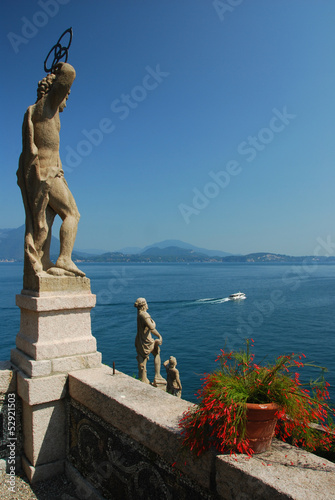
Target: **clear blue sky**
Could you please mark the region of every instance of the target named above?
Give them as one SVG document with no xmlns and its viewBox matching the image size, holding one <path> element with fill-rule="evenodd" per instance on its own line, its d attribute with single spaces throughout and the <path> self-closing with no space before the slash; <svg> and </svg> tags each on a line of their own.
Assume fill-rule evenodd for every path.
<svg viewBox="0 0 335 500">
<path fill-rule="evenodd" d="M 125 0 L 121 1 L 57 0 L 13 0 L 1 4 L 1 111 L 2 128 L 1 145 L 2 163 L 0 201 L 0 228 L 17 227 L 25 222 L 20 191 L 16 184 L 16 170 L 21 147 L 21 123 L 26 108 L 35 102 L 37 82 L 44 76 L 43 62 L 49 50 L 64 30 L 72 25 L 74 34 L 68 61 L 75 67 L 77 74 L 66 109 L 62 115 L 60 154 L 69 186 L 75 197 L 81 216 L 76 247 L 116 250 L 126 246 L 144 246 L 161 240 L 175 238 L 200 246 L 235 253 L 266 251 L 299 255 L 314 254 L 319 239 L 335 241 L 335 96 L 335 2 L 308 0 L 226 0 L 214 2 L 210 0 Z M 330 254 L 329 249 L 322 249 L 319 254 Z"/>
</svg>

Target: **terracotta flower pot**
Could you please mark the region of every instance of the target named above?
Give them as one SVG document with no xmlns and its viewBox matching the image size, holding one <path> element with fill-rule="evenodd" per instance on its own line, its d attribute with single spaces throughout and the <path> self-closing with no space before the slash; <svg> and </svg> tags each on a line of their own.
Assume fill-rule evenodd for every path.
<svg viewBox="0 0 335 500">
<path fill-rule="evenodd" d="M 255 453 L 261 453 L 269 449 L 272 439 L 277 421 L 276 414 L 279 408 L 277 404 L 273 403 L 261 404 L 257 404 L 247 403 L 247 413 L 246 436 L 249 441 L 250 446 Z"/>
</svg>

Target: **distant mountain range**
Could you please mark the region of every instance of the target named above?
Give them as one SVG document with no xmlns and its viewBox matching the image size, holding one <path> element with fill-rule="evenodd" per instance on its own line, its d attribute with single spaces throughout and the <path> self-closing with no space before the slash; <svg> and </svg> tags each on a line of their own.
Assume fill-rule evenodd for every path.
<svg viewBox="0 0 335 500">
<path fill-rule="evenodd" d="M 179 240 L 165 240 L 143 248 L 137 247 L 127 247 L 115 252 L 107 252 L 103 250 L 86 249 L 82 250 L 74 249 L 73 258 L 81 260 L 90 260 L 101 257 L 109 259 L 111 255 L 118 256 L 122 255 L 127 256 L 132 255 L 137 256 L 134 260 L 139 260 L 139 256 L 143 256 L 145 260 L 149 256 L 160 256 L 165 257 L 188 255 L 203 257 L 216 256 L 221 257 L 231 255 L 229 253 L 217 250 L 211 250 L 194 246 Z M 0 260 L 23 260 L 23 251 L 25 226 L 23 225 L 18 228 L 12 229 L 0 229 Z M 50 256 L 58 256 L 60 243 L 56 237 L 52 236 Z"/>
<path fill-rule="evenodd" d="M 284 262 L 294 263 L 309 262 L 335 262 L 335 257 L 321 257 L 307 256 L 295 257 L 286 255 L 262 252 L 245 255 L 233 255 L 223 251 L 213 250 L 197 247 L 179 240 L 165 240 L 143 248 L 135 247 L 128 247 L 116 252 L 105 252 L 102 250 L 74 250 L 73 255 L 73 260 L 81 262 L 158 262 L 244 262 L 248 263 L 267 262 L 277 263 Z M 24 225 L 14 229 L 0 229 L 0 261 L 23 261 Z M 52 236 L 51 249 L 51 259 L 57 258 L 59 251 L 59 240 Z"/>
<path fill-rule="evenodd" d="M 232 262 L 259 263 L 263 262 L 270 263 L 301 263 L 324 262 L 335 262 L 335 257 L 291 256 L 263 252 L 259 253 L 253 253 L 246 255 L 230 255 L 222 257 L 218 256 L 211 256 L 190 250 L 174 246 L 161 249 L 157 247 L 149 247 L 146 251 L 136 254 L 125 254 L 121 252 L 109 252 L 98 256 L 94 256 L 87 258 L 76 256 L 77 260 L 83 262 L 112 262 L 155 263 L 182 262 L 186 263 L 205 262 Z"/>
<path fill-rule="evenodd" d="M 8 260 L 21 261 L 23 260 L 24 246 L 24 240 L 25 226 L 23 225 L 18 228 L 12 229 L 0 229 L 0 260 Z M 59 254 L 60 243 L 58 239 L 54 237 L 52 237 L 50 252 L 55 255 Z"/>
<path fill-rule="evenodd" d="M 200 254 L 204 254 L 207 256 L 218 256 L 222 257 L 227 256 L 232 254 L 218 250 L 211 250 L 195 246 L 185 242 L 178 240 L 166 240 L 144 247 L 143 249 L 135 247 L 124 248 L 118 251 L 121 253 L 128 254 L 148 254 L 148 250 L 150 253 L 154 248 L 157 255 L 157 249 L 165 250 L 172 247 L 180 249 L 189 250 Z M 162 252 L 162 256 L 166 253 Z"/>
</svg>

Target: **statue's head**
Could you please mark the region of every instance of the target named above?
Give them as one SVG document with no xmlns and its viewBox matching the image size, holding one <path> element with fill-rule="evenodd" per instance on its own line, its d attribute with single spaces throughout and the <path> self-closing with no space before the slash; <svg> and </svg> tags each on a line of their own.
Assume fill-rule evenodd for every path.
<svg viewBox="0 0 335 500">
<path fill-rule="evenodd" d="M 59 112 L 63 112 L 64 108 L 65 110 L 66 104 L 66 103 L 68 99 L 70 92 L 71 91 L 69 91 L 64 99 L 59 106 Z"/>
<path fill-rule="evenodd" d="M 177 365 L 177 361 L 175 357 L 174 356 L 170 356 L 169 361 L 169 365 L 173 368 Z"/>
<path fill-rule="evenodd" d="M 52 87 L 54 81 L 57 75 L 50 73 L 40 81 L 38 82 L 37 95 L 37 102 L 49 92 Z"/>
<path fill-rule="evenodd" d="M 135 307 L 139 310 L 144 310 L 148 309 L 148 306 L 145 298 L 139 297 L 134 304 L 134 308 Z"/>
</svg>

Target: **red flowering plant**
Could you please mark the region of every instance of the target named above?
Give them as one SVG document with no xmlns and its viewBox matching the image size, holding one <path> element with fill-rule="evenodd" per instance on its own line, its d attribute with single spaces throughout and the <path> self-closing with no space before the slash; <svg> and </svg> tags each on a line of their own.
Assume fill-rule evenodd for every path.
<svg viewBox="0 0 335 500">
<path fill-rule="evenodd" d="M 247 403 L 256 403 L 260 404 L 275 403 L 278 407 L 276 412 L 277 422 L 274 433 L 276 437 L 313 451 L 317 448 L 329 449 L 333 440 L 334 424 L 332 418 L 335 414 L 335 410 L 328 405 L 329 396 L 328 389 L 329 385 L 323 377 L 324 367 L 319 379 L 304 386 L 300 383 L 298 370 L 306 366 L 316 366 L 302 362 L 304 355 L 295 354 L 279 356 L 274 363 L 263 366 L 254 363 L 254 355 L 250 351 L 254 340 L 246 340 L 246 348 L 239 351 L 226 352 L 222 350 L 216 361 L 220 361 L 220 368 L 212 373 L 205 375 L 204 382 L 198 393 L 199 403 L 185 412 L 179 424 L 182 430 L 183 445 L 199 455 L 213 446 L 221 453 L 241 452 L 251 456 L 254 452 L 249 443 L 246 432 L 247 414 Z"/>
</svg>

